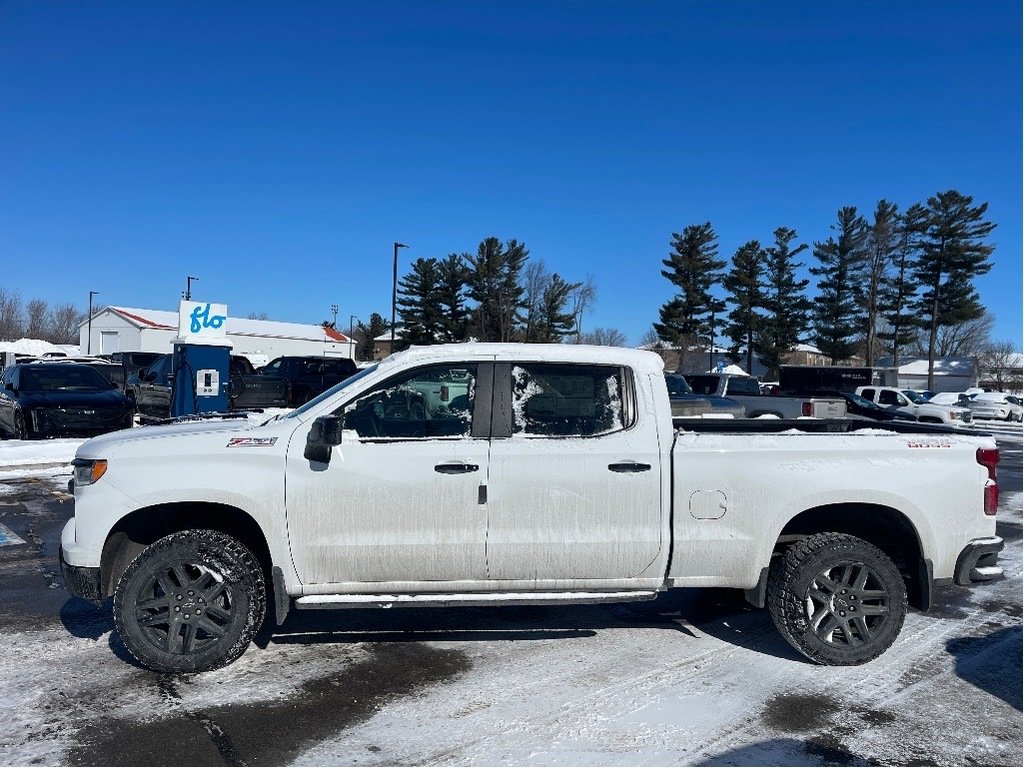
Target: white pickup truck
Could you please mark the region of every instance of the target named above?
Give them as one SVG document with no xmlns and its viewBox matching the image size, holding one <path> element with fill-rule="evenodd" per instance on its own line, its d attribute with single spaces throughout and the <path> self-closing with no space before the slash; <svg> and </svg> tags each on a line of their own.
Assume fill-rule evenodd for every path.
<svg viewBox="0 0 1024 768">
<path fill-rule="evenodd" d="M 910 390 L 901 390 L 895 387 L 875 386 L 860 386 L 855 393 L 883 407 L 888 407 L 905 414 L 916 417 L 919 421 L 927 423 L 940 423 L 952 425 L 967 424 L 973 421 L 971 408 L 954 405 L 942 405 L 929 402 L 922 396 Z"/>
<path fill-rule="evenodd" d="M 62 531 L 61 568 L 70 591 L 93 600 L 112 597 L 116 629 L 139 662 L 160 672 L 201 671 L 228 664 L 242 653 L 263 621 L 268 599 L 280 624 L 291 609 L 452 605 L 606 602 L 647 599 L 674 587 L 729 587 L 745 590 L 748 601 L 768 609 L 783 636 L 806 657 L 823 664 L 859 664 L 877 657 L 897 638 L 908 605 L 928 609 L 934 583 L 966 584 L 998 577 L 996 445 L 988 436 L 883 432 L 846 421 L 682 420 L 674 425 L 660 357 L 641 351 L 567 345 L 470 344 L 409 349 L 362 371 L 298 409 L 260 424 L 225 418 L 144 427 L 94 438 L 81 446 L 74 461 L 74 516 Z M 848 433 L 803 433 L 795 428 L 846 427 Z"/>
</svg>

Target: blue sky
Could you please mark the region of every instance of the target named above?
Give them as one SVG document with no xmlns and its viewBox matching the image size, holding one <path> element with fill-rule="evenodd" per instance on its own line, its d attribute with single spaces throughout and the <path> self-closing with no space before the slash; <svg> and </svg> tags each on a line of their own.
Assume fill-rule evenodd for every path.
<svg viewBox="0 0 1024 768">
<path fill-rule="evenodd" d="M 392 241 L 408 243 L 400 271 L 416 258 L 473 250 L 487 236 L 519 239 L 552 270 L 573 281 L 592 274 L 599 296 L 583 327 L 618 327 L 636 344 L 673 290 L 660 271 L 672 233 L 711 220 L 725 257 L 750 238 L 767 242 L 778 225 L 797 229 L 800 243 L 826 239 L 839 207 L 853 204 L 868 216 L 881 196 L 905 206 L 952 187 L 990 205 L 996 266 L 976 284 L 997 321 L 993 336 L 1022 344 L 1021 5 L 1013 2 L 547 2 L 206 3 L 0 2 L 0 247 L 5 287 L 29 298 L 86 305 L 89 289 L 107 304 L 174 310 L 190 273 L 194 298 L 226 303 L 233 316 L 265 311 L 275 320 L 319 323 L 337 303 L 339 327 L 372 312 L 390 315 Z"/>
</svg>

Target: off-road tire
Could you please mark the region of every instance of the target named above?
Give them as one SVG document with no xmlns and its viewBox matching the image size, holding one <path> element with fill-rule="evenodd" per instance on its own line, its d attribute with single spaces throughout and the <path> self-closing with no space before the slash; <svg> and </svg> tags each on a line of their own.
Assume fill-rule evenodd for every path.
<svg viewBox="0 0 1024 768">
<path fill-rule="evenodd" d="M 815 663 L 826 665 L 858 665 L 873 660 L 890 647 L 902 629 L 907 609 L 906 585 L 892 560 L 874 545 L 851 535 L 828 532 L 813 535 L 794 544 L 772 562 L 767 587 L 767 602 L 773 621 L 784 638 L 799 652 Z"/>
<path fill-rule="evenodd" d="M 15 410 L 13 416 L 13 430 L 12 437 L 15 439 L 22 440 L 27 439 L 28 435 L 24 414 L 21 410 Z"/>
<path fill-rule="evenodd" d="M 177 532 L 160 539 L 141 552 L 126 569 L 119 580 L 114 594 L 113 611 L 117 631 L 128 650 L 143 665 L 158 672 L 175 673 L 209 671 L 229 664 L 242 654 L 263 622 L 266 605 L 266 588 L 260 564 L 251 551 L 235 538 L 221 532 L 197 529 Z"/>
</svg>

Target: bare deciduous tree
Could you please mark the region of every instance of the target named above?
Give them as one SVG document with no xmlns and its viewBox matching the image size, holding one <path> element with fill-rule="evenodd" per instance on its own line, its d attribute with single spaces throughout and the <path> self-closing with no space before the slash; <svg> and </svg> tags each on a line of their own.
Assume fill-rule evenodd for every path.
<svg viewBox="0 0 1024 768">
<path fill-rule="evenodd" d="M 49 316 L 48 329 L 45 338 L 55 344 L 79 344 L 79 326 L 86 318 L 86 313 L 82 312 L 69 302 L 57 306 L 52 309 Z"/>
<path fill-rule="evenodd" d="M 22 302 L 20 294 L 16 291 L 8 291 L 0 286 L 0 340 L 14 341 L 22 337 L 24 328 Z"/>
<path fill-rule="evenodd" d="M 25 337 L 33 339 L 44 339 L 48 330 L 49 309 L 47 304 L 44 300 L 38 299 L 32 299 L 27 306 L 27 323 L 25 329 Z"/>
<path fill-rule="evenodd" d="M 576 340 L 578 344 L 582 333 L 582 316 L 596 303 L 596 288 L 593 275 L 588 274 L 585 280 L 577 285 L 571 295 L 571 312 L 575 321 Z"/>
<path fill-rule="evenodd" d="M 624 333 L 617 329 L 600 327 L 590 331 L 579 335 L 579 343 L 607 346 L 616 346 L 621 347 L 627 345 L 627 339 Z"/>
<path fill-rule="evenodd" d="M 1015 391 L 1021 391 L 1022 371 L 1020 363 L 1021 355 L 1016 350 L 1013 342 L 1006 340 L 987 344 L 978 357 L 979 373 L 981 380 L 993 384 L 998 391 L 1004 391 L 1008 389 Z"/>
<path fill-rule="evenodd" d="M 935 343 L 934 352 L 937 357 L 954 356 L 969 356 L 981 354 L 988 344 L 995 319 L 990 313 L 986 312 L 980 317 L 954 324 L 939 326 L 935 329 Z M 925 328 L 920 331 L 915 351 L 918 355 L 927 356 L 929 347 L 929 329 Z"/>
</svg>

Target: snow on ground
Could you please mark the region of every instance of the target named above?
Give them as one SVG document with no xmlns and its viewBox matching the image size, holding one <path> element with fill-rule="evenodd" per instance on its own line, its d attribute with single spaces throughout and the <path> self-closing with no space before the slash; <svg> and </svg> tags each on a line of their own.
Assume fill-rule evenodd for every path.
<svg viewBox="0 0 1024 768">
<path fill-rule="evenodd" d="M 76 450 L 85 440 L 80 438 L 72 439 L 34 440 L 21 441 L 17 440 L 9 440 L 0 442 L 0 472 L 16 466 L 59 463 L 69 464 L 74 457 Z M 0 480 L 4 475 L 0 474 Z"/>
</svg>

